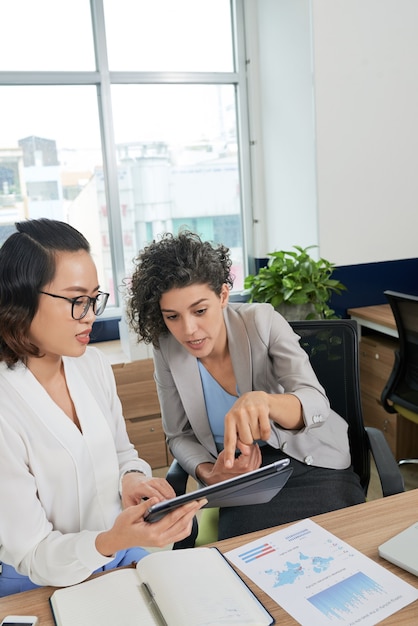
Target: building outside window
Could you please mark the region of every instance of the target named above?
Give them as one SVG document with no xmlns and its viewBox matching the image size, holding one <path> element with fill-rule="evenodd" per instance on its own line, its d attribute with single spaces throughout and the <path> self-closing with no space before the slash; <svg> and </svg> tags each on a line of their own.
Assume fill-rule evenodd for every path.
<svg viewBox="0 0 418 626">
<path fill-rule="evenodd" d="M 110 292 L 114 312 L 122 307 L 122 285 L 129 276 L 136 252 L 166 231 L 176 233 L 183 227 L 198 233 L 203 239 L 226 244 L 231 250 L 236 291 L 242 289 L 246 268 L 245 228 L 249 190 L 248 125 L 246 115 L 246 96 L 243 7 L 240 0 L 74 0 L 67 3 L 50 0 L 14 0 L 2 14 L 14 28 L 3 29 L 0 47 L 0 244 L 10 233 L 16 220 L 45 217 L 67 221 L 84 233 L 92 245 L 102 289 Z"/>
</svg>

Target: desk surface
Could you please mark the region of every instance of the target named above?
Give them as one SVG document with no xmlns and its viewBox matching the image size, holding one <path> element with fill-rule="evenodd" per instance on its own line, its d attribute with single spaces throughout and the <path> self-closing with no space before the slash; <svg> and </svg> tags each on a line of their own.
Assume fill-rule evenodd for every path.
<svg viewBox="0 0 418 626">
<path fill-rule="evenodd" d="M 314 521 L 320 525 L 413 585 L 418 588 L 418 578 L 379 557 L 377 547 L 397 533 L 416 522 L 418 518 L 418 490 L 412 490 L 401 494 L 376 500 L 352 507 L 313 517 Z M 0 620 L 7 614 L 36 614 L 40 619 L 40 626 L 55 626 L 49 607 L 48 599 L 53 591 L 53 587 L 45 587 L 0 599 Z M 298 623 L 244 575 L 247 583 L 275 618 L 278 626 L 290 626 Z M 410 626 L 417 623 L 418 609 L 418 600 L 380 623 L 385 625 Z M 275 530 L 266 530 L 222 541 L 215 544 L 223 553 Z"/>
<path fill-rule="evenodd" d="M 381 305 L 377 305 L 348 309 L 347 312 L 351 318 L 356 320 L 360 326 L 364 326 L 385 334 L 396 337 L 398 337 L 398 334 L 395 320 L 391 308 L 389 304 L 383 304 Z"/>
</svg>

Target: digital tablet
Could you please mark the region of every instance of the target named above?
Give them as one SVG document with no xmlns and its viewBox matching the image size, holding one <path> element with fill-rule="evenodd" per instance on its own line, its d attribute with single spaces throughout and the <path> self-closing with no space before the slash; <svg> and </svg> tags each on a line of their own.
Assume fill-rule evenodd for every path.
<svg viewBox="0 0 418 626">
<path fill-rule="evenodd" d="M 202 508 L 213 507 L 238 506 L 264 503 L 269 502 L 285 485 L 293 470 L 289 467 L 290 459 L 283 459 L 242 475 L 186 493 L 171 499 L 160 502 L 150 507 L 144 518 L 148 523 L 157 521 L 170 511 L 190 501 L 206 498 L 209 502 Z"/>
</svg>

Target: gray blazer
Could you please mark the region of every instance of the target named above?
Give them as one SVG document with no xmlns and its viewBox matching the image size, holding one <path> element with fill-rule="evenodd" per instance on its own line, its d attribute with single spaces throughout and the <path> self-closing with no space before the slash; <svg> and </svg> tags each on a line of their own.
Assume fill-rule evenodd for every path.
<svg viewBox="0 0 418 626">
<path fill-rule="evenodd" d="M 338 469 L 347 468 L 351 463 L 347 431 L 347 424 L 343 418 L 330 409 L 329 402 L 313 371 L 306 353 L 299 345 L 299 339 L 285 319 L 268 304 L 231 303 L 223 310 L 230 352 L 238 388 L 241 394 L 254 390 L 263 390 L 270 393 L 292 393 L 298 397 L 302 405 L 305 426 L 299 430 L 287 430 L 272 422 L 271 434 L 268 442 L 272 447 L 283 450 L 290 456 L 309 465 Z M 210 429 L 197 361 L 171 334 L 167 333 L 159 337 L 160 348 L 154 350 L 155 378 L 162 412 L 163 426 L 171 452 L 189 474 L 195 477 L 195 468 L 202 462 L 213 462 L 217 455 L 216 445 Z"/>
</svg>

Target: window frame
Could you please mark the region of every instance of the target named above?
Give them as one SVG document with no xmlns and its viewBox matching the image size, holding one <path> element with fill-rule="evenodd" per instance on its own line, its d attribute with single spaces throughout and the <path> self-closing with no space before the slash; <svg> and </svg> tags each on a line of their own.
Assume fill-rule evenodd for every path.
<svg viewBox="0 0 418 626">
<path fill-rule="evenodd" d="M 252 205 L 249 119 L 247 85 L 247 65 L 245 39 L 244 0 L 230 0 L 233 40 L 234 72 L 160 72 L 110 71 L 108 63 L 103 0 L 90 0 L 93 39 L 96 64 L 96 71 L 0 71 L 0 86 L 75 86 L 92 85 L 96 87 L 99 120 L 102 146 L 106 201 L 108 208 L 109 232 L 113 274 L 116 286 L 121 286 L 126 276 L 124 267 L 122 226 L 119 203 L 118 173 L 112 111 L 111 86 L 115 84 L 226 84 L 233 85 L 236 93 L 236 107 L 239 174 L 244 275 L 249 273 L 250 257 L 249 252 L 253 250 L 252 227 Z M 120 295 L 116 288 L 115 293 L 116 302 L 114 306 L 108 308 L 103 317 L 115 317 L 122 313 L 122 305 Z"/>
</svg>

